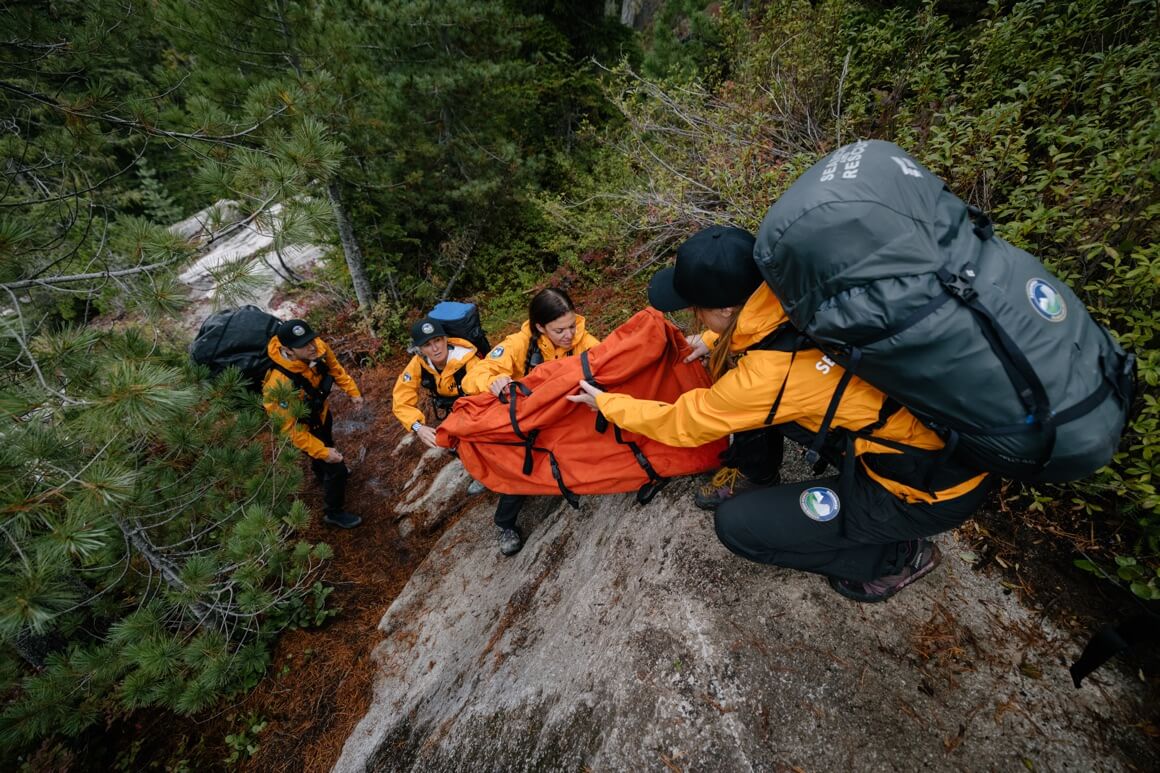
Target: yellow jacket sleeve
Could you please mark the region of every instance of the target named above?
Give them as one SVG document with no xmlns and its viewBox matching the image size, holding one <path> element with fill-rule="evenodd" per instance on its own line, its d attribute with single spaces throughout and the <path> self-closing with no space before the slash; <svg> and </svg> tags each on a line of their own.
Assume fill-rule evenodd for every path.
<svg viewBox="0 0 1160 773">
<path fill-rule="evenodd" d="M 506 375 L 515 380 L 522 379 L 530 341 L 529 337 L 520 331 L 507 337 L 487 354 L 470 365 L 462 383 L 463 391 L 468 394 L 477 394 L 485 392 L 493 381 L 500 376 Z"/>
<path fill-rule="evenodd" d="M 327 448 L 323 442 L 310 433 L 306 425 L 296 419 L 289 409 L 289 404 L 272 399 L 269 391 L 280 382 L 290 381 L 280 372 L 272 369 L 264 384 L 264 407 L 268 414 L 277 420 L 281 420 L 281 429 L 289 438 L 293 445 L 314 459 L 326 460 Z"/>
<path fill-rule="evenodd" d="M 763 426 L 771 406 L 776 387 L 771 387 L 769 382 L 755 383 L 754 375 L 746 369 L 739 367 L 728 372 L 710 388 L 695 389 L 683 394 L 673 403 L 637 399 L 625 394 L 605 393 L 597 397 L 597 404 L 602 414 L 611 422 L 622 428 L 676 447 L 695 447 L 736 432 Z"/>
<path fill-rule="evenodd" d="M 392 396 L 394 414 L 407 430 L 417 421 L 424 422 L 425 418 L 419 407 L 419 393 L 421 381 L 422 367 L 418 356 L 413 356 L 404 371 L 397 377 Z"/>
</svg>

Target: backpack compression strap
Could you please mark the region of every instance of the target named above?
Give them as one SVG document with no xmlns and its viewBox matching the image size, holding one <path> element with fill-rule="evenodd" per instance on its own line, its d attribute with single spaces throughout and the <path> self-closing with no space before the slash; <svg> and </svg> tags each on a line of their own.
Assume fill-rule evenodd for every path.
<svg viewBox="0 0 1160 773">
<path fill-rule="evenodd" d="M 970 283 L 976 273 L 972 264 L 967 264 L 960 275 L 951 274 L 944 266 L 937 273 L 940 281 L 946 291 L 966 306 L 974 315 L 980 324 L 980 329 L 998 357 L 1027 412 L 1025 423 L 1029 430 L 1037 423 L 1043 429 L 1046 449 L 1039 465 L 1040 471 L 1052 457 L 1056 439 L 1056 418 L 1052 413 L 1050 400 L 1043 385 L 1030 362 L 992 313 L 978 298 L 977 292 Z"/>
<path fill-rule="evenodd" d="M 1024 354 L 993 314 L 978 298 L 978 293 L 971 284 L 976 272 L 975 266 L 967 263 L 960 274 L 954 274 L 945 266 L 939 269 L 936 274 L 944 291 L 913 312 L 899 324 L 878 334 L 861 340 L 850 348 L 852 354 L 871 345 L 901 333 L 935 312 L 953 298 L 968 308 L 979 323 L 979 328 L 999 360 L 1027 413 L 1026 419 L 1022 424 L 986 429 L 987 434 L 998 435 L 1018 434 L 1042 428 L 1046 450 L 1039 464 L 1040 470 L 1051 459 L 1056 437 L 1056 427 L 1063 422 L 1060 417 L 1052 414 L 1050 400 L 1042 383 Z M 975 225 L 975 233 L 982 240 L 990 238 L 994 233 L 984 215 L 984 223 Z M 1078 416 L 1100 402 L 1106 394 L 1105 391 L 1089 398 L 1078 412 Z M 956 432 L 979 431 L 977 427 L 958 426 L 940 417 L 939 423 Z M 1069 413 L 1068 420 L 1075 414 Z"/>
</svg>

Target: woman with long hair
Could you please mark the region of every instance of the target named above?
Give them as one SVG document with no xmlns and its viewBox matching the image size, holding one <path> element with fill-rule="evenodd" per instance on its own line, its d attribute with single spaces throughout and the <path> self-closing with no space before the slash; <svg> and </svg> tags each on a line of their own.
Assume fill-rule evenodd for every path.
<svg viewBox="0 0 1160 773">
<path fill-rule="evenodd" d="M 563 289 L 548 288 L 538 292 L 531 300 L 527 319 L 519 331 L 507 337 L 491 350 L 486 357 L 472 364 L 462 384 L 465 393 L 474 394 L 488 391 L 499 397 L 512 381 L 518 381 L 541 363 L 583 353 L 599 344 L 599 340 L 586 331 L 584 317 L 576 313 L 572 300 Z M 526 496 L 501 493 L 495 514 L 500 551 L 505 556 L 515 555 L 522 547 L 522 536 L 515 522 Z"/>
</svg>

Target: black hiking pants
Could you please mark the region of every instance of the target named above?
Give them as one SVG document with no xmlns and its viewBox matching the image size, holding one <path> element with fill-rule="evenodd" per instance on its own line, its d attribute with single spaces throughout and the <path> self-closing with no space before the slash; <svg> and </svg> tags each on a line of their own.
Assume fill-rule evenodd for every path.
<svg viewBox="0 0 1160 773">
<path fill-rule="evenodd" d="M 722 503 L 715 512 L 715 527 L 719 539 L 731 552 L 753 561 L 862 582 L 899 572 L 905 563 L 907 541 L 931 536 L 956 527 L 973 515 L 993 486 L 990 477 L 973 490 L 957 498 L 932 504 L 903 502 L 866 475 L 859 463 L 847 474 L 853 477 L 846 482 L 835 476 L 777 486 L 743 493 Z"/>
<path fill-rule="evenodd" d="M 500 494 L 494 517 L 495 524 L 501 528 L 515 528 L 517 517 L 528 495 Z"/>
<path fill-rule="evenodd" d="M 323 487 L 324 509 L 327 514 L 334 514 L 344 511 L 346 482 L 350 474 L 345 462 L 332 463 L 312 458 L 311 463 L 312 471 Z M 309 430 L 312 435 L 321 441 L 329 448 L 334 448 L 332 429 L 333 425 L 332 415 L 328 412 L 324 421 L 318 426 L 311 424 Z"/>
</svg>

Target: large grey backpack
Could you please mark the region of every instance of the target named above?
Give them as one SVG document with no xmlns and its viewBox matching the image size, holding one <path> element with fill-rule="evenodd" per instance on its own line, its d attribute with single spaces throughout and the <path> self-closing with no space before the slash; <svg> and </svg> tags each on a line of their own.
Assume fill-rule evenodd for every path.
<svg viewBox="0 0 1160 773">
<path fill-rule="evenodd" d="M 845 145 L 808 169 L 768 211 L 758 233 L 754 254 L 764 277 L 782 303 L 793 324 L 850 371 L 892 397 L 941 434 L 962 460 L 978 468 L 1028 482 L 1063 482 L 1083 477 L 1108 463 L 1116 449 L 1132 400 L 1135 361 L 1089 314 L 1075 294 L 1033 256 L 994 235 L 989 219 L 951 193 L 946 185 L 893 143 L 871 140 Z"/>
</svg>

